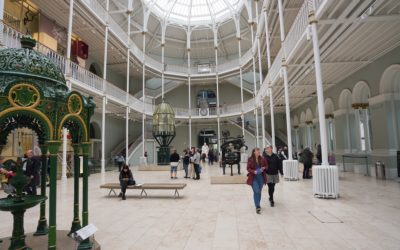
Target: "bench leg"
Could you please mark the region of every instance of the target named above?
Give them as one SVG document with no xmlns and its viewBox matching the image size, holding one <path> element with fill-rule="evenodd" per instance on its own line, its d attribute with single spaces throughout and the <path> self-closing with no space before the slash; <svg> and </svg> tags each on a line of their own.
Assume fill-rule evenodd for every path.
<svg viewBox="0 0 400 250">
<path fill-rule="evenodd" d="M 111 196 L 112 191 L 116 197 L 117 195 L 114 189 L 112 187 L 109 192 L 108 196 Z"/>
<path fill-rule="evenodd" d="M 143 194 L 145 194 L 145 197 L 147 197 L 147 193 L 144 188 L 143 190 L 142 188 L 141 195 L 140 193 L 141 198 L 143 198 Z"/>
<path fill-rule="evenodd" d="M 176 189 L 175 188 L 174 199 L 178 197 L 180 197 L 179 194 L 178 190 Z"/>
</svg>

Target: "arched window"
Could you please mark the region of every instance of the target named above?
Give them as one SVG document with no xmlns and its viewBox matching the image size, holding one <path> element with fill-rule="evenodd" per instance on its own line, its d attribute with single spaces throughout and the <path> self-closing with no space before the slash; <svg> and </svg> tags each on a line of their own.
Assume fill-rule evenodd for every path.
<svg viewBox="0 0 400 250">
<path fill-rule="evenodd" d="M 368 106 L 369 108 L 368 100 L 370 97 L 370 90 L 368 85 L 365 81 L 360 81 L 355 85 L 353 89 L 352 100 L 352 106 L 355 112 L 355 119 L 356 125 L 355 127 L 357 132 L 358 138 L 358 150 L 363 152 L 367 152 L 371 151 L 371 147 L 372 141 L 370 127 L 371 129 L 370 120 L 370 116 Z"/>
</svg>

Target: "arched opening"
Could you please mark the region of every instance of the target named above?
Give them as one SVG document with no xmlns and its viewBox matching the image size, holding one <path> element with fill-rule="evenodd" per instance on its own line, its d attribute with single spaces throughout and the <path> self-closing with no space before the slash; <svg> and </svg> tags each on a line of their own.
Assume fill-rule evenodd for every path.
<svg viewBox="0 0 400 250">
<path fill-rule="evenodd" d="M 355 123 L 356 133 L 358 136 L 358 150 L 363 152 L 367 152 L 371 151 L 371 134 L 370 127 L 371 129 L 370 119 L 368 99 L 370 98 L 370 89 L 368 85 L 365 81 L 360 81 L 354 86 L 352 94 L 352 106 L 355 112 Z"/>
<path fill-rule="evenodd" d="M 393 148 L 399 148 L 400 142 L 400 115 L 398 115 L 398 110 L 400 110 L 400 64 L 395 64 L 388 67 L 384 72 L 381 77 L 380 82 L 380 94 L 385 94 L 385 99 L 388 105 L 386 105 L 388 110 L 387 111 L 388 113 L 386 117 L 388 125 L 389 130 L 393 136 L 389 141 Z"/>
<path fill-rule="evenodd" d="M 327 136 L 328 146 L 329 156 L 331 156 L 331 154 L 335 149 L 335 132 L 334 113 L 334 105 L 332 99 L 328 98 L 329 99 L 326 99 L 324 104 L 325 108 L 325 116 L 327 131 Z"/>
<path fill-rule="evenodd" d="M 351 90 L 347 89 L 343 89 L 339 96 L 339 103 L 338 101 L 339 110 L 344 111 L 344 122 L 343 127 L 344 134 L 343 132 L 342 137 L 337 139 L 337 141 L 340 141 L 338 145 L 342 144 L 343 149 L 350 153 L 351 152 L 352 152 L 353 145 L 355 145 L 355 124 L 354 113 L 352 110 L 352 95 Z M 341 123 L 338 123 L 339 128 L 341 125 Z"/>
<path fill-rule="evenodd" d="M 100 77 L 103 77 L 103 74 L 98 64 L 97 63 L 94 63 L 90 64 L 89 68 L 89 72 L 94 73 L 92 74 L 96 75 Z"/>
</svg>

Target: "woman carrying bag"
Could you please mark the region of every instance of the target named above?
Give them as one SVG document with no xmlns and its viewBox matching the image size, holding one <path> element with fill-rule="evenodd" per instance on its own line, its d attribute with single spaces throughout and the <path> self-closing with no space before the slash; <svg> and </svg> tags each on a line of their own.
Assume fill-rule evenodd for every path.
<svg viewBox="0 0 400 250">
<path fill-rule="evenodd" d="M 259 148 L 256 148 L 252 150 L 251 156 L 248 160 L 247 167 L 248 175 L 247 184 L 252 186 L 253 192 L 254 201 L 256 208 L 256 213 L 260 215 L 261 209 L 260 203 L 261 201 L 261 192 L 263 187 L 267 182 L 267 178 L 266 174 L 267 168 L 267 163 L 265 159 L 261 156 Z"/>
</svg>

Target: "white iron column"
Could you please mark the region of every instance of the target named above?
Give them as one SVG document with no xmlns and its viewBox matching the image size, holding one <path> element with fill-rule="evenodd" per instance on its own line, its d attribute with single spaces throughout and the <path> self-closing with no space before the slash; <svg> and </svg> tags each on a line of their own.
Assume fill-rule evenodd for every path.
<svg viewBox="0 0 400 250">
<path fill-rule="evenodd" d="M 145 57 L 146 39 L 146 31 L 143 31 L 143 63 L 142 70 L 143 68 L 142 75 L 142 91 L 143 95 L 142 99 L 143 103 L 142 124 L 142 157 L 144 156 L 145 152 L 146 143 L 145 142 L 145 124 L 146 112 L 145 107 L 146 103 L 145 86 L 145 70 L 146 66 Z"/>
<path fill-rule="evenodd" d="M 264 106 L 264 100 L 263 102 L 264 97 L 262 95 L 261 98 L 260 102 L 261 108 L 261 118 L 262 138 L 262 144 L 263 149 L 266 147 L 265 142 L 265 125 Z M 263 82 L 262 69 L 261 53 L 260 42 L 260 36 L 257 34 L 256 33 L 257 43 L 258 57 L 259 69 L 260 87 Z M 255 0 L 256 8 L 256 18 L 257 22 L 259 22 L 258 9 L 258 0 Z"/>
<path fill-rule="evenodd" d="M 164 57 L 165 43 L 163 40 L 161 44 L 162 54 L 162 78 L 161 76 L 162 80 L 161 87 L 162 87 L 161 100 L 164 101 L 164 73 L 165 67 L 164 63 L 165 65 L 164 59 L 165 61 Z"/>
<path fill-rule="evenodd" d="M 106 104 L 107 100 L 106 99 L 106 87 L 107 71 L 107 67 L 108 39 L 108 33 L 109 29 L 108 18 L 109 4 L 109 0 L 107 0 L 106 3 L 106 11 L 107 13 L 105 31 L 104 45 L 103 68 L 103 87 L 102 108 L 102 118 L 101 139 L 102 139 L 101 146 L 101 173 L 105 173 L 105 129 L 106 123 L 105 125 Z"/>
<path fill-rule="evenodd" d="M 256 133 L 256 147 L 259 147 L 259 137 L 258 118 L 258 106 L 255 100 L 255 98 L 257 94 L 257 86 L 256 73 L 255 62 L 254 39 L 254 21 L 250 19 L 249 24 L 251 27 L 251 34 L 252 50 L 251 48 L 252 54 L 252 58 L 253 74 L 254 88 L 254 92 L 253 96 L 255 108 L 255 115 Z"/>
<path fill-rule="evenodd" d="M 218 152 L 220 152 L 220 133 L 221 135 L 220 126 L 220 102 L 219 97 L 220 99 L 219 92 L 219 82 L 218 63 L 218 37 L 218 27 L 214 26 L 214 40 L 215 60 L 215 65 L 216 83 L 216 87 L 217 113 L 217 144 Z"/>
<path fill-rule="evenodd" d="M 65 128 L 63 128 L 63 153 L 62 166 L 61 179 L 62 181 L 66 181 L 67 179 L 67 174 L 66 176 L 67 168 L 67 160 L 66 162 L 67 156 L 67 129 Z"/>
<path fill-rule="evenodd" d="M 245 136 L 245 130 L 244 111 L 244 106 L 243 87 L 243 78 L 242 67 L 242 63 L 241 56 L 242 58 L 241 51 L 241 37 L 239 36 L 237 37 L 238 43 L 238 54 L 239 70 L 240 76 L 239 74 L 240 80 L 241 98 L 241 117 L 242 133 L 243 139 Z M 240 33 L 240 28 L 239 31 Z"/>
<path fill-rule="evenodd" d="M 288 154 L 289 160 L 292 160 L 292 148 L 291 127 L 291 122 L 290 113 L 289 98 L 288 83 L 287 70 L 287 66 L 285 58 L 286 58 L 286 53 L 284 49 L 285 34 L 284 25 L 284 20 L 283 11 L 282 0 L 278 0 L 279 17 L 280 25 L 280 35 L 283 52 L 282 65 L 282 70 L 284 81 L 284 86 L 285 100 L 286 110 L 287 136 L 288 140 L 287 144 L 288 148 Z"/>
<path fill-rule="evenodd" d="M 309 16 L 309 22 L 311 26 L 313 47 L 314 53 L 314 59 L 316 82 L 317 92 L 318 110 L 318 114 L 320 130 L 321 153 L 322 155 L 322 165 L 329 165 L 328 160 L 328 148 L 326 127 L 325 118 L 325 109 L 323 91 L 323 86 L 321 70 L 320 52 L 319 47 L 319 43 L 317 29 L 317 20 L 315 19 L 315 15 L 313 11 L 310 11 Z"/>
<path fill-rule="evenodd" d="M 338 170 L 337 166 L 329 166 L 328 157 L 328 150 L 325 117 L 325 112 L 323 90 L 319 44 L 317 28 L 317 20 L 315 14 L 315 1 L 310 0 L 308 1 L 309 15 L 309 23 L 311 26 L 315 69 L 317 93 L 319 123 L 320 127 L 320 135 L 322 159 L 322 164 L 319 166 L 315 166 L 313 170 L 313 194 L 318 197 L 325 198 L 337 198 L 339 194 L 339 185 Z"/>
<path fill-rule="evenodd" d="M 127 32 L 128 36 L 127 47 L 127 53 L 126 84 L 126 121 L 125 134 L 126 138 L 125 139 L 125 160 L 127 164 L 129 161 L 128 156 L 129 158 L 129 114 L 130 110 L 129 106 L 130 78 L 130 47 L 131 43 L 130 39 L 131 21 L 131 16 L 133 11 L 132 0 L 129 0 L 128 5 L 127 13 L 128 17 L 128 25 Z"/>
<path fill-rule="evenodd" d="M 69 11 L 68 30 L 67 51 L 67 59 L 69 66 L 70 64 L 71 50 L 72 28 L 73 14 L 74 0 L 70 0 Z M 64 126 L 63 131 L 63 154 L 62 165 L 61 180 L 66 180 L 67 178 L 66 174 L 67 170 L 67 130 Z M 71 91 L 71 83 L 68 79 L 67 84 L 67 85 L 70 91 Z M 70 69 L 70 67 L 66 67 L 69 69 L 66 74 L 70 75 L 71 74 Z"/>
<path fill-rule="evenodd" d="M 274 152 L 276 153 L 275 133 L 274 112 L 273 96 L 271 82 L 269 78 L 268 81 L 269 88 L 268 91 L 270 103 L 270 109 L 271 129 L 271 135 L 273 151 Z M 264 9 L 265 29 L 266 38 L 266 42 L 267 58 L 268 72 L 270 72 L 271 64 L 270 42 L 269 33 L 268 18 L 267 13 L 267 9 Z"/>
<path fill-rule="evenodd" d="M 70 0 L 69 9 L 68 25 L 67 38 L 67 61 L 68 65 L 66 68 L 66 74 L 67 76 L 71 76 L 71 60 L 70 62 L 71 54 L 72 35 L 73 13 L 74 9 L 74 0 Z M 71 89 L 71 83 L 68 79 L 67 84 L 68 88 Z"/>
<path fill-rule="evenodd" d="M 189 148 L 193 147 L 192 146 L 192 133 L 191 114 L 192 109 L 191 106 L 191 64 L 190 60 L 191 52 L 190 46 L 191 46 L 190 42 L 191 32 L 190 28 L 188 28 L 187 35 L 187 48 L 188 62 L 187 67 L 188 65 L 188 104 L 189 122 Z"/>
</svg>

